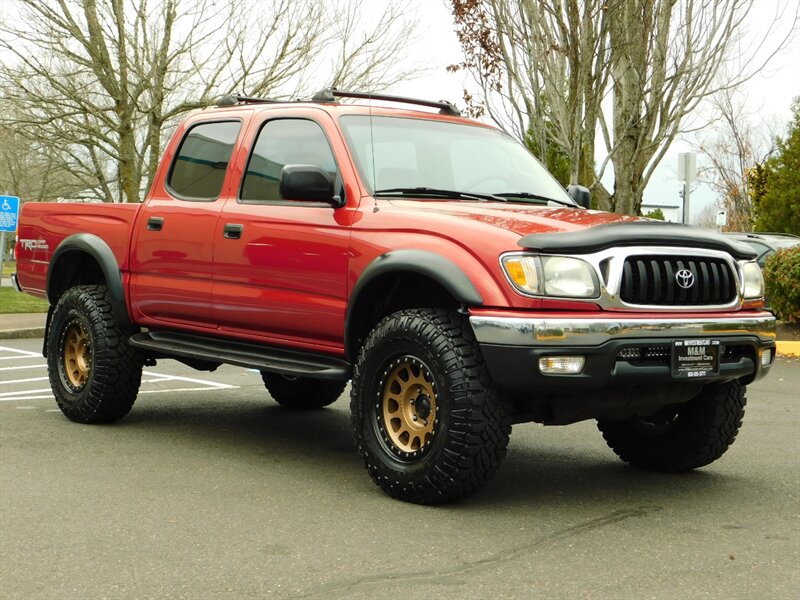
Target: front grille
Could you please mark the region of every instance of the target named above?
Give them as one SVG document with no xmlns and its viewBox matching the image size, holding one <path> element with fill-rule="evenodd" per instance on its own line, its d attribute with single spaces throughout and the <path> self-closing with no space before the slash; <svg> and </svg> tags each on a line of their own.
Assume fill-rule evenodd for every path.
<svg viewBox="0 0 800 600">
<path fill-rule="evenodd" d="M 736 296 L 736 283 L 729 264 L 721 258 L 707 257 L 674 257 L 659 255 L 640 255 L 628 257 L 624 263 L 620 297 L 625 303 L 637 305 L 681 306 L 723 305 L 732 302 Z M 676 274 L 682 270 L 690 270 L 695 282 L 687 289 L 678 285 Z"/>
</svg>

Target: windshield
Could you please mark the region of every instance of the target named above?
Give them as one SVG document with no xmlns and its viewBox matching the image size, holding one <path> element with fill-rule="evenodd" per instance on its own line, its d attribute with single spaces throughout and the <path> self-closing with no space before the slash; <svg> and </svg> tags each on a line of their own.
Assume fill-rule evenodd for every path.
<svg viewBox="0 0 800 600">
<path fill-rule="evenodd" d="M 490 196 L 504 196 L 498 199 L 541 204 L 549 199 L 559 203 L 575 204 L 555 178 L 522 146 L 497 130 L 471 125 L 422 119 L 363 115 L 348 115 L 341 118 L 342 128 L 362 178 L 372 195 L 402 195 L 401 190 L 422 192 L 422 188 Z"/>
</svg>

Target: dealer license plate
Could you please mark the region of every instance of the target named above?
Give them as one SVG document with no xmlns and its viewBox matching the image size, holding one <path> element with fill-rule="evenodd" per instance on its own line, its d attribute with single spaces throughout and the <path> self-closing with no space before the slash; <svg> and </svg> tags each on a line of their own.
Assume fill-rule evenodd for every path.
<svg viewBox="0 0 800 600">
<path fill-rule="evenodd" d="M 704 377 L 718 373 L 720 341 L 709 339 L 686 339 L 673 341 L 672 348 L 672 378 L 689 378 Z"/>
</svg>

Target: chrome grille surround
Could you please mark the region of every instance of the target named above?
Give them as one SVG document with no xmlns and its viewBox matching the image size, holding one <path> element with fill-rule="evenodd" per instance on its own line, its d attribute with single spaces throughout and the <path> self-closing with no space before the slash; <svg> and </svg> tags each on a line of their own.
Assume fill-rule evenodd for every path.
<svg viewBox="0 0 800 600">
<path fill-rule="evenodd" d="M 628 257 L 624 263 L 619 297 L 628 304 L 647 304 L 663 306 L 677 305 L 684 306 L 697 306 L 728 303 L 735 299 L 737 294 L 736 283 L 729 265 L 724 259 L 706 256 L 695 256 L 685 257 L 643 254 Z M 688 286 L 682 284 L 688 281 Z"/>
<path fill-rule="evenodd" d="M 724 251 L 687 247 L 653 246 L 628 246 L 603 250 L 595 253 L 579 254 L 558 254 L 517 251 L 505 253 L 500 257 L 501 262 L 500 267 L 503 274 L 508 279 L 502 266 L 502 257 L 513 255 L 566 256 L 583 260 L 593 267 L 600 283 L 599 298 L 574 298 L 523 294 L 512 285 L 515 292 L 532 297 L 590 302 L 597 304 L 604 310 L 614 310 L 630 312 L 662 312 L 666 310 L 677 312 L 708 312 L 734 310 L 741 308 L 743 301 L 743 281 L 740 263 Z M 621 297 L 621 291 L 625 261 L 636 256 L 659 257 L 670 259 L 710 258 L 726 264 L 733 279 L 732 288 L 735 292 L 731 301 L 712 304 L 642 304 L 624 301 Z"/>
</svg>

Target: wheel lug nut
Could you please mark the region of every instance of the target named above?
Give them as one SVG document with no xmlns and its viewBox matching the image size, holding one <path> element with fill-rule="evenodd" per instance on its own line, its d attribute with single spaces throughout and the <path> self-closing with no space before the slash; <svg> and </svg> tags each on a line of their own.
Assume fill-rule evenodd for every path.
<svg viewBox="0 0 800 600">
<path fill-rule="evenodd" d="M 411 398 L 410 403 L 413 407 L 415 405 L 415 401 L 416 400 L 412 399 Z"/>
<path fill-rule="evenodd" d="M 418 416 L 416 415 L 412 415 L 412 419 L 413 421 L 417 421 L 418 420 Z"/>
</svg>

